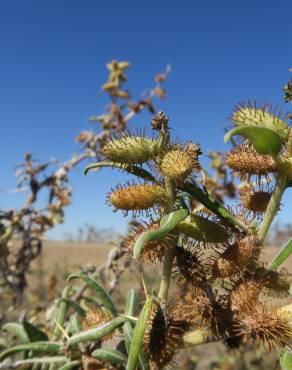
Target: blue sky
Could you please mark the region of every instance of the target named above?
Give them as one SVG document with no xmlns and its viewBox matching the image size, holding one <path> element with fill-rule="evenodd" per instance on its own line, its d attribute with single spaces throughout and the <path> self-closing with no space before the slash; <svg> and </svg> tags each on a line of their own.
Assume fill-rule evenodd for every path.
<svg viewBox="0 0 292 370">
<path fill-rule="evenodd" d="M 79 131 L 91 127 L 87 120 L 90 115 L 102 113 L 105 100 L 97 96 L 100 86 L 106 79 L 105 63 L 113 59 L 129 60 L 133 66 L 129 72 L 130 87 L 137 93 L 153 85 L 153 76 L 162 70 L 168 62 L 174 69 L 167 83 L 168 98 L 159 106 L 170 116 L 174 134 L 200 142 L 204 151 L 211 149 L 224 149 L 222 126 L 228 123 L 228 117 L 234 105 L 241 100 L 254 99 L 280 105 L 285 110 L 290 108 L 282 102 L 282 87 L 290 76 L 287 68 L 292 67 L 291 28 L 292 0 L 274 1 L 267 0 L 247 1 L 225 0 L 220 1 L 192 0 L 147 1 L 61 0 L 2 0 L 0 4 L 0 102 L 1 141 L 0 150 L 0 208 L 19 207 L 23 202 L 24 194 L 12 194 L 8 191 L 16 185 L 12 167 L 22 159 L 24 152 L 31 151 L 40 161 L 53 157 L 63 161 L 79 149 L 74 139 Z M 73 205 L 66 209 L 66 223 L 58 227 L 51 235 L 59 238 L 63 232 L 75 230 L 85 222 L 97 224 L 103 227 L 115 226 L 121 231 L 127 223 L 119 213 L 113 214 L 105 204 L 105 194 L 110 186 L 119 181 L 121 174 L 108 171 L 85 178 L 80 167 L 71 176 L 74 192 Z M 290 221 L 292 198 L 291 193 L 285 196 L 286 206 L 280 219 Z M 150 117 L 144 116 L 137 119 L 134 124 L 148 125 Z"/>
</svg>

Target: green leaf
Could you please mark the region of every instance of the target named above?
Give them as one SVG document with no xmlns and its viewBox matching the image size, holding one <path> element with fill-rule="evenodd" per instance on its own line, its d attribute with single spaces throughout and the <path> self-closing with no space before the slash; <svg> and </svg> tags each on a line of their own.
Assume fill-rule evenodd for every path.
<svg viewBox="0 0 292 370">
<path fill-rule="evenodd" d="M 79 369 L 80 361 L 74 360 L 76 361 L 72 361 L 67 363 L 58 369 L 59 370 L 67 370 L 76 369 L 74 368 Z"/>
<path fill-rule="evenodd" d="M 40 329 L 34 325 L 29 322 L 25 320 L 23 320 L 22 323 L 24 328 L 26 332 L 30 342 L 48 341 L 48 336 Z"/>
<path fill-rule="evenodd" d="M 109 162 L 105 161 L 107 162 L 99 162 L 91 164 L 85 167 L 84 172 L 85 175 L 91 170 L 104 167 L 116 168 L 144 179 L 148 181 L 155 182 L 155 178 L 149 172 L 142 168 L 134 165 L 123 163 L 113 162 Z"/>
<path fill-rule="evenodd" d="M 249 126 L 238 126 L 228 132 L 225 136 L 224 140 L 226 143 L 229 142 L 232 136 L 237 135 L 242 136 L 247 139 L 251 142 L 254 148 L 259 154 L 266 155 L 277 155 L 281 151 L 282 145 L 282 141 L 280 136 L 274 131 L 268 128 L 263 127 Z"/>
<path fill-rule="evenodd" d="M 137 306 L 138 301 L 136 292 L 133 288 L 128 291 L 127 298 L 125 308 L 125 315 L 132 316 L 134 316 Z M 129 353 L 130 345 L 132 338 L 132 332 L 133 330 L 132 325 L 130 321 L 126 321 L 123 327 L 124 337 L 127 353 Z"/>
<path fill-rule="evenodd" d="M 268 106 L 263 107 L 259 108 L 248 105 L 246 106 L 241 106 L 232 113 L 232 119 L 236 126 L 247 126 L 245 127 L 253 126 L 266 128 L 274 131 L 284 140 L 288 139 L 289 131 L 289 127 L 285 120 L 281 119 L 279 115 L 276 115 L 269 111 Z"/>
<path fill-rule="evenodd" d="M 56 322 L 56 326 L 55 326 L 52 338 L 54 340 L 58 338 L 58 337 L 61 333 L 60 327 L 62 327 L 64 323 L 66 314 L 67 312 L 68 306 L 67 302 L 63 301 L 60 304 L 57 315 Z M 65 287 L 62 292 L 62 298 L 67 298 L 69 294 L 70 290 L 70 286 L 65 286 Z"/>
<path fill-rule="evenodd" d="M 112 313 L 116 314 L 117 311 L 111 297 L 104 287 L 100 284 L 92 277 L 88 275 L 81 273 L 74 273 L 69 276 L 67 280 L 68 282 L 72 280 L 73 279 L 78 278 L 84 281 L 91 289 L 95 291 L 101 304 Z"/>
<path fill-rule="evenodd" d="M 12 364 L 12 366 L 16 368 L 20 366 L 31 364 L 42 364 L 40 365 L 47 364 L 61 364 L 69 361 L 70 359 L 66 357 L 62 356 L 51 356 L 53 357 L 49 357 L 31 358 L 17 361 Z"/>
<path fill-rule="evenodd" d="M 128 321 L 124 324 L 123 329 L 123 331 L 126 349 L 127 350 L 127 354 L 129 354 L 130 348 L 131 343 L 133 334 L 133 329 L 130 322 Z M 144 370 L 150 370 L 149 362 L 146 355 L 141 348 L 138 358 L 139 363 L 138 365 L 139 369 Z"/>
<path fill-rule="evenodd" d="M 111 349 L 102 348 L 96 350 L 91 353 L 91 356 L 102 361 L 107 362 L 108 362 L 115 365 L 120 364 L 125 364 L 127 360 L 127 358 L 124 354 L 119 351 Z"/>
<path fill-rule="evenodd" d="M 126 321 L 123 327 L 123 330 L 125 345 L 128 355 L 129 354 L 131 342 L 132 340 L 133 329 L 131 324 L 128 320 L 127 323 Z"/>
<path fill-rule="evenodd" d="M 13 335 L 17 337 L 22 341 L 20 342 L 26 343 L 30 341 L 28 336 L 22 324 L 20 323 L 15 323 L 11 322 L 3 325 L 2 330 L 4 330 Z"/>
<path fill-rule="evenodd" d="M 60 302 L 64 302 L 68 304 L 68 306 L 71 306 L 80 316 L 84 316 L 86 312 L 81 306 L 78 302 L 77 302 L 68 298 L 62 298 L 58 301 Z"/>
<path fill-rule="evenodd" d="M 74 314 L 70 316 L 70 330 L 71 334 L 75 335 L 76 334 L 82 331 L 82 327 L 78 314 Z"/>
<path fill-rule="evenodd" d="M 189 213 L 187 209 L 179 209 L 165 216 L 161 219 L 160 226 L 158 229 L 146 231 L 138 238 L 134 246 L 133 250 L 133 254 L 134 258 L 138 258 L 140 255 L 145 245 L 148 241 L 157 240 L 161 240 L 166 236 L 182 221 L 187 217 Z"/>
<path fill-rule="evenodd" d="M 290 349 L 286 348 L 284 348 L 280 353 L 280 361 L 281 369 L 284 370 L 292 370 L 292 353 Z"/>
<path fill-rule="evenodd" d="M 272 261 L 268 267 L 268 270 L 274 270 L 278 268 L 290 255 L 292 252 L 292 239 L 291 237 L 285 245 L 284 245 L 276 256 Z"/>
<path fill-rule="evenodd" d="M 130 347 L 130 350 L 126 369 L 129 370 L 135 370 L 137 365 L 139 355 L 141 351 L 141 348 L 145 330 L 146 328 L 149 312 L 151 307 L 153 298 L 149 297 L 146 301 L 142 310 L 140 314 L 137 322 L 134 329 L 132 340 Z"/>
<path fill-rule="evenodd" d="M 76 334 L 69 338 L 67 343 L 68 347 L 69 347 L 76 344 L 89 341 L 97 341 L 109 334 L 116 329 L 124 324 L 126 318 L 122 317 L 118 317 L 106 323 L 89 330 L 82 331 L 77 334 Z"/>
<path fill-rule="evenodd" d="M 31 342 L 33 343 L 28 343 L 15 346 L 8 349 L 4 351 L 0 354 L 0 361 L 2 361 L 11 355 L 15 353 L 26 351 L 30 351 L 42 353 L 59 353 L 62 348 L 62 344 L 58 342 Z"/>
<path fill-rule="evenodd" d="M 135 314 L 135 312 L 138 306 L 138 299 L 136 291 L 133 289 L 129 289 L 128 294 L 127 292 L 127 297 L 125 309 L 125 315 L 132 316 L 136 315 Z"/>
</svg>

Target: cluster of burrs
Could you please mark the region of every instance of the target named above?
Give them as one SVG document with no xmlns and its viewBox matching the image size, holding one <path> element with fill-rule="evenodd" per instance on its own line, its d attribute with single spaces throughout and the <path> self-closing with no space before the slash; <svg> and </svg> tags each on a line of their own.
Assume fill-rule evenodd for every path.
<svg viewBox="0 0 292 370">
<path fill-rule="evenodd" d="M 275 179 L 285 171 L 285 165 L 277 160 L 279 153 L 285 158 L 285 151 L 290 133 L 290 128 L 277 112 L 272 112 L 269 106 L 241 105 L 234 110 L 232 118 L 235 127 L 225 136 L 227 140 L 236 135 L 242 139 L 225 157 L 225 163 L 239 180 L 238 191 L 238 202 L 234 211 L 223 207 L 225 212 L 218 211 L 219 207 L 208 207 L 215 203 L 208 195 L 207 186 L 203 193 L 198 191 L 198 182 L 204 183 L 203 171 L 199 162 L 200 146 L 191 142 L 184 144 L 171 141 L 168 128 L 168 118 L 161 112 L 152 121 L 152 129 L 159 134 L 148 139 L 145 134 L 135 135 L 124 132 L 118 137 L 111 137 L 102 148 L 103 161 L 89 167 L 108 167 L 119 168 L 139 178 L 139 183 L 129 182 L 125 185 L 119 185 L 108 194 L 107 201 L 115 210 L 120 210 L 127 214 L 131 211 L 137 216 L 146 216 L 143 220 L 135 222 L 123 244 L 128 254 L 147 263 L 163 263 L 163 271 L 169 268 L 169 274 L 181 288 L 181 296 L 173 307 L 167 301 L 167 294 L 163 294 L 163 287 L 153 299 L 143 342 L 145 351 L 154 365 L 161 368 L 170 363 L 178 349 L 182 347 L 187 333 L 195 328 L 199 329 L 205 341 L 221 340 L 230 347 L 236 347 L 250 339 L 256 342 L 262 342 L 270 348 L 285 345 L 292 334 L 286 313 L 282 310 L 269 308 L 264 298 L 267 293 L 277 297 L 288 297 L 291 278 L 287 270 L 276 271 L 260 261 L 263 239 L 259 233 L 260 223 L 264 218 L 276 188 Z M 192 208 L 193 199 L 202 203 L 202 207 Z M 271 135 L 273 140 L 276 133 L 276 142 L 269 143 Z M 264 144 L 259 138 L 264 133 Z"/>
</svg>

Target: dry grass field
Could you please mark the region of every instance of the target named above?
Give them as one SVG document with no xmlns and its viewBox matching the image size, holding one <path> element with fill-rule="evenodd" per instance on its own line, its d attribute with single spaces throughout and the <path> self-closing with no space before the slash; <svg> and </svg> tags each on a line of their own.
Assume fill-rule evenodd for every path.
<svg viewBox="0 0 292 370">
<path fill-rule="evenodd" d="M 36 259 L 33 266 L 35 267 L 40 264 L 40 259 L 42 259 L 44 268 L 52 268 L 63 265 L 68 268 L 73 268 L 77 266 L 88 264 L 94 264 L 99 265 L 106 261 L 107 254 L 113 245 L 102 244 L 97 242 L 63 242 L 47 241 L 44 242 L 43 253 L 41 258 Z M 272 259 L 277 253 L 280 247 L 269 247 L 271 246 L 265 248 L 263 258 L 268 261 Z M 292 258 L 287 260 L 283 266 L 292 269 Z"/>
</svg>

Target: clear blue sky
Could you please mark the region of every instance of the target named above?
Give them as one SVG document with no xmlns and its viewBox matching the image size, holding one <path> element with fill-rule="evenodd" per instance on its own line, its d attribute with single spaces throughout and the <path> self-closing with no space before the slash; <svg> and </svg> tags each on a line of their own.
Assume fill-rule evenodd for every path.
<svg viewBox="0 0 292 370">
<path fill-rule="evenodd" d="M 16 186 L 12 172 L 13 166 L 22 159 L 24 152 L 32 151 L 35 157 L 44 160 L 51 157 L 64 160 L 79 148 L 73 140 L 79 131 L 90 127 L 87 118 L 93 114 L 101 114 L 104 100 L 97 97 L 98 88 L 106 79 L 105 63 L 113 59 L 128 60 L 133 64 L 128 76 L 135 92 L 151 87 L 153 75 L 162 70 L 167 63 L 171 63 L 173 71 L 167 83 L 168 99 L 160 105 L 170 117 L 175 134 L 201 142 L 204 151 L 211 149 L 224 149 L 222 126 L 228 122 L 228 117 L 234 105 L 239 101 L 256 98 L 261 101 L 270 102 L 289 109 L 282 101 L 282 85 L 290 78 L 288 68 L 292 66 L 291 28 L 292 0 L 273 1 L 269 0 L 223 0 L 219 1 L 189 0 L 106 1 L 102 0 L 2 0 L 0 4 L 0 122 L 1 126 L 0 165 L 0 208 L 19 207 L 24 199 L 24 194 L 10 194 L 8 190 Z M 74 204 L 66 210 L 66 223 L 55 230 L 52 235 L 59 238 L 63 232 L 74 230 L 84 222 L 94 223 L 104 227 L 116 225 L 121 231 L 126 223 L 119 214 L 115 214 L 104 204 L 105 194 L 109 186 L 118 181 L 121 175 L 110 172 L 84 177 L 81 168 L 73 173 L 72 180 L 74 195 Z M 282 219 L 288 222 L 292 207 L 292 196 L 288 194 Z M 135 122 L 149 124 L 144 116 Z"/>
</svg>

